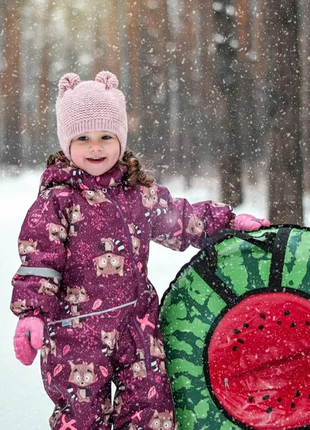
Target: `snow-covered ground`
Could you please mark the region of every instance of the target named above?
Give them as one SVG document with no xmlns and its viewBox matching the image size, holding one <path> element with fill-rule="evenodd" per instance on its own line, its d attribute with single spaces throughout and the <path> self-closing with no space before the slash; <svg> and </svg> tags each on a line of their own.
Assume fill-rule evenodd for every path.
<svg viewBox="0 0 310 430">
<path fill-rule="evenodd" d="M 32 366 L 25 367 L 15 359 L 12 341 L 17 319 L 11 312 L 9 308 L 11 293 L 11 279 L 20 265 L 17 249 L 17 239 L 22 221 L 29 207 L 36 198 L 41 171 L 24 172 L 19 177 L 1 177 L 0 182 L 0 237 L 2 237 L 2 246 L 0 250 L 0 275 L 2 296 L 0 302 L 0 359 L 1 377 L 0 402 L 0 430 L 45 430 L 49 428 L 48 419 L 54 406 L 44 391 L 41 381 L 38 356 Z M 198 250 L 191 248 L 183 253 L 174 252 L 156 244 L 152 244 L 151 249 L 149 269 L 149 276 L 155 287 L 160 297 L 169 285 L 178 271 Z M 208 199 L 219 200 L 217 183 L 213 178 L 197 180 L 195 188 L 189 191 L 182 189 L 182 181 L 175 180 L 167 184 L 174 197 L 186 197 L 191 203 Z M 266 190 L 263 183 L 255 187 L 247 187 L 244 204 L 235 211 L 238 213 L 245 212 L 254 214 L 259 217 L 266 217 L 267 213 L 266 198 Z"/>
</svg>

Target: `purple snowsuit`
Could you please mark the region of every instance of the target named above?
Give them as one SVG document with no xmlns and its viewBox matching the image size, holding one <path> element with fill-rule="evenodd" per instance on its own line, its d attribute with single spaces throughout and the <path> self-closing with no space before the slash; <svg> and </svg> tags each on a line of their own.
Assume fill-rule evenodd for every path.
<svg viewBox="0 0 310 430">
<path fill-rule="evenodd" d="M 22 263 L 13 280 L 12 310 L 18 317 L 34 315 L 44 319 L 45 328 L 41 358 L 42 375 L 46 391 L 56 405 L 50 421 L 51 428 L 58 430 L 87 430 L 110 429 L 113 420 L 115 429 L 141 430 L 156 429 L 174 430 L 175 426 L 174 408 L 165 363 L 165 356 L 158 319 L 158 297 L 147 277 L 147 267 L 150 239 L 180 252 L 191 245 L 199 248 L 203 237 L 229 225 L 234 216 L 229 206 L 208 202 L 191 205 L 184 199 L 172 199 L 167 189 L 158 185 L 127 187 L 122 180 L 124 169 L 115 167 L 100 177 L 95 177 L 73 167 L 65 167 L 58 161 L 44 172 L 38 198 L 29 210 L 22 227 L 19 239 L 19 251 Z M 111 403 L 110 386 L 111 380 L 116 384 L 116 394 L 113 407 Z"/>
</svg>

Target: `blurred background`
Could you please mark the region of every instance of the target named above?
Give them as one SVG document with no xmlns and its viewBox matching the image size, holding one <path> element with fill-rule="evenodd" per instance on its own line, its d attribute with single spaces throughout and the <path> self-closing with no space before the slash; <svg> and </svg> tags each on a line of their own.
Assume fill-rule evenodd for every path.
<svg viewBox="0 0 310 430">
<path fill-rule="evenodd" d="M 0 160 L 1 176 L 17 175 L 25 169 L 43 168 L 46 157 L 59 149 L 56 131 L 55 114 L 58 81 L 65 72 L 75 72 L 83 79 L 93 79 L 100 70 L 109 70 L 117 75 L 128 102 L 129 132 L 128 147 L 151 161 L 155 176 L 159 182 L 181 176 L 189 189 L 208 174 L 219 184 L 219 199 L 235 206 L 242 204 L 247 186 L 266 181 L 269 216 L 274 222 L 303 223 L 304 200 L 310 190 L 310 123 L 309 112 L 310 90 L 310 6 L 308 0 L 102 0 L 80 0 L 60 2 L 53 0 L 0 0 Z"/>
</svg>

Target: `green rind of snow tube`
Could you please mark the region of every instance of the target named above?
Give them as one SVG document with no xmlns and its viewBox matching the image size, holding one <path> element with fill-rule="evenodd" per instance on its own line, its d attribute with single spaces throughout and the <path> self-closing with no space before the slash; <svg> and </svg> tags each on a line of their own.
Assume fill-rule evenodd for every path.
<svg viewBox="0 0 310 430">
<path fill-rule="evenodd" d="M 250 295 L 267 291 L 294 291 L 306 297 L 310 290 L 310 229 L 294 226 L 272 226 L 252 233 L 241 233 L 231 230 L 225 230 L 208 239 L 205 247 L 187 264 L 179 272 L 162 299 L 160 314 L 161 327 L 163 334 L 167 359 L 167 366 L 174 398 L 179 430 L 220 430 L 255 429 L 260 427 L 252 427 L 250 423 L 240 421 L 224 411 L 207 384 L 204 356 L 208 338 L 224 314 Z M 216 280 L 217 288 L 213 285 Z"/>
</svg>

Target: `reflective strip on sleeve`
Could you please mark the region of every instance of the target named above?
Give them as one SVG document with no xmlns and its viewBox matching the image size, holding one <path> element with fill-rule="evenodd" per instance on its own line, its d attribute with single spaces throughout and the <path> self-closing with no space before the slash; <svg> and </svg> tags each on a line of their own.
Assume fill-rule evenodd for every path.
<svg viewBox="0 0 310 430">
<path fill-rule="evenodd" d="M 62 277 L 61 273 L 60 273 L 55 270 L 50 268 L 32 267 L 31 267 L 22 266 L 18 269 L 17 274 L 23 276 L 36 276 L 48 278 L 55 278 L 62 279 Z"/>
</svg>

